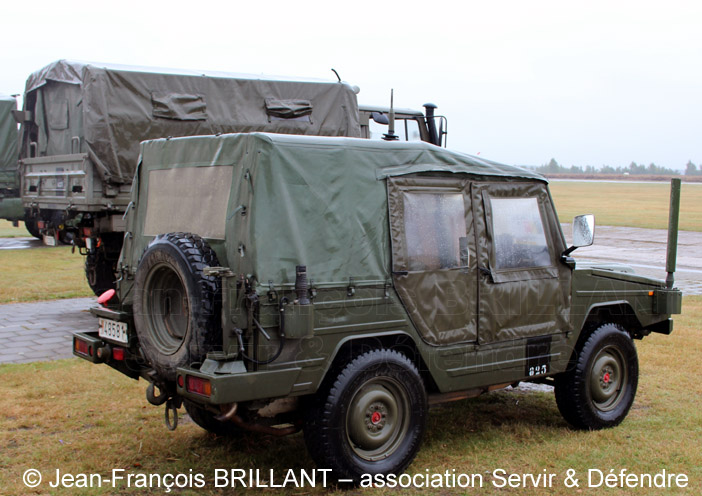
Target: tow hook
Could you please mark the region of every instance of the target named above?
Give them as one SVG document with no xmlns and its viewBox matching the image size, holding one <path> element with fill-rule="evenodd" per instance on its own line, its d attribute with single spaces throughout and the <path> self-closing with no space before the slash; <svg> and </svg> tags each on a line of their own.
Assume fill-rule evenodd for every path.
<svg viewBox="0 0 702 496">
<path fill-rule="evenodd" d="M 175 431 L 178 425 L 178 409 L 182 404 L 182 400 L 179 396 L 170 397 L 166 402 L 165 410 L 164 414 L 165 424 L 168 430 Z M 172 420 L 171 417 L 171 411 L 172 413 Z"/>
<path fill-rule="evenodd" d="M 160 393 L 157 397 L 155 394 L 155 385 L 152 381 L 148 386 L 146 390 L 146 398 L 148 402 L 155 406 L 159 406 L 165 403 L 168 399 L 168 393 L 165 388 L 159 387 Z"/>
</svg>

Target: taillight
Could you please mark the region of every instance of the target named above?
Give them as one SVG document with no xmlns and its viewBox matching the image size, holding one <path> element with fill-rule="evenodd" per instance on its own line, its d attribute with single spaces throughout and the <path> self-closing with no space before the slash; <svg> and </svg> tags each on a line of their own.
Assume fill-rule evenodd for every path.
<svg viewBox="0 0 702 496">
<path fill-rule="evenodd" d="M 177 378 L 177 383 L 178 387 L 183 388 L 184 386 L 184 380 L 182 375 L 178 375 Z"/>
<path fill-rule="evenodd" d="M 114 347 L 112 351 L 112 355 L 113 359 L 119 361 L 123 361 L 124 359 L 124 352 L 125 352 L 124 348 L 116 347 Z"/>
<path fill-rule="evenodd" d="M 87 356 L 92 356 L 92 347 L 88 345 L 88 343 L 79 339 L 75 339 L 75 345 L 74 343 L 75 351 L 78 353 Z"/>
<path fill-rule="evenodd" d="M 186 391 L 204 396 L 209 397 L 211 396 L 211 385 L 210 380 L 192 376 L 187 376 L 187 386 Z"/>
</svg>

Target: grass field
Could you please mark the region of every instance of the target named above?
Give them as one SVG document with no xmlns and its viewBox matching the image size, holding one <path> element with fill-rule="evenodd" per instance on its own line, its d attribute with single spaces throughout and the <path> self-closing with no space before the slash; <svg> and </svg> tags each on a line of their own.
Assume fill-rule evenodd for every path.
<svg viewBox="0 0 702 496">
<path fill-rule="evenodd" d="M 670 183 L 631 183 L 583 182 L 555 181 L 550 183 L 550 188 L 560 221 L 570 223 L 575 215 L 587 213 L 595 213 L 596 225 L 626 226 L 633 227 L 666 229 L 668 225 L 670 194 Z M 702 231 L 702 184 L 683 184 L 681 194 L 680 230 Z"/>
<path fill-rule="evenodd" d="M 22 250 L 0 250 L 0 303 L 32 301 L 89 296 L 93 295 L 86 281 L 83 267 L 85 258 L 76 253 L 71 253 L 71 247 L 65 246 L 58 247 L 46 247 Z"/>
<path fill-rule="evenodd" d="M 606 494 L 699 494 L 702 486 L 702 411 L 700 407 L 702 356 L 698 330 L 702 327 L 702 297 L 685 297 L 683 315 L 676 317 L 676 329 L 671 336 L 653 335 L 637 343 L 641 368 L 638 397 L 627 419 L 617 428 L 594 432 L 571 431 L 559 415 L 552 394 L 506 390 L 432 409 L 424 442 L 409 473 L 450 472 L 484 474 L 483 489 L 467 489 L 464 493 L 497 494 L 488 473 L 500 468 L 513 473 L 557 473 L 552 489 L 508 489 L 499 493 L 524 494 L 600 494 L 603 489 L 566 489 L 561 476 L 571 468 L 581 475 L 594 468 L 605 471 L 626 469 L 632 473 L 684 472 L 689 478 L 689 488 L 664 491 L 659 489 L 607 490 Z M 108 474 L 114 467 L 133 473 L 201 473 L 206 475 L 207 488 L 173 492 L 177 494 L 233 494 L 212 488 L 214 468 L 264 469 L 283 473 L 288 469 L 314 468 L 300 434 L 278 439 L 252 434 L 236 440 L 216 438 L 190 422 L 169 433 L 163 425 L 163 409 L 149 405 L 144 398 L 145 383 L 133 381 L 106 367 L 74 359 L 55 362 L 0 366 L 0 487 L 3 495 L 33 494 L 22 485 L 21 476 L 30 467 L 38 470 L 46 477 L 36 494 L 163 494 L 163 490 L 118 489 L 50 489 L 47 482 L 59 468 L 62 472 Z M 338 490 L 336 494 L 396 494 L 396 490 Z M 322 488 L 304 490 L 303 494 L 326 494 Z M 433 494 L 456 494 L 446 488 Z M 433 491 L 419 490 L 408 493 L 423 494 Z"/>
<path fill-rule="evenodd" d="M 23 222 L 20 221 L 18 227 L 14 227 L 10 221 L 4 220 L 0 220 L 0 237 L 10 238 L 13 237 L 31 237 L 31 235 L 26 229 Z"/>
</svg>

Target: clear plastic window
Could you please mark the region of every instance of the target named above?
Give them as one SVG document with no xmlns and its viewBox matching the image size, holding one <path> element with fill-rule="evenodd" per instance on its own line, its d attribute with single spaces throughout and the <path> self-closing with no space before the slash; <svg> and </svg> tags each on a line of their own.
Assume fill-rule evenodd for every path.
<svg viewBox="0 0 702 496">
<path fill-rule="evenodd" d="M 490 198 L 492 215 L 495 255 L 495 269 L 506 269 L 540 267 L 551 266 L 551 259 L 540 213 L 537 198 Z"/>
<path fill-rule="evenodd" d="M 455 268 L 468 265 L 467 250 L 461 250 L 460 238 L 466 238 L 465 212 L 462 193 L 445 193 L 441 194 L 417 192 L 404 192 L 403 197 L 405 230 L 408 261 L 408 271 L 420 271 Z"/>
<path fill-rule="evenodd" d="M 398 137 L 400 141 L 421 141 L 421 136 L 418 122 L 414 119 L 404 119 L 396 117 L 395 122 L 395 133 Z M 371 119 L 369 120 L 370 139 L 382 139 L 384 134 L 388 132 L 388 125 L 379 124 Z"/>
</svg>

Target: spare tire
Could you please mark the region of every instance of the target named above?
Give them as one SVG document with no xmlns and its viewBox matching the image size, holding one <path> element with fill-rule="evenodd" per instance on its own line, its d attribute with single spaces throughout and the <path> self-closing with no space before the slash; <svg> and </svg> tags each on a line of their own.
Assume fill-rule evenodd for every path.
<svg viewBox="0 0 702 496">
<path fill-rule="evenodd" d="M 142 351 L 153 367 L 165 381 L 175 381 L 177 368 L 203 362 L 207 353 L 221 347 L 221 282 L 217 277 L 203 275 L 204 267 L 219 265 L 216 254 L 203 239 L 192 233 L 170 233 L 157 236 L 148 246 L 139 263 L 135 277 L 134 312 L 134 322 Z"/>
</svg>

